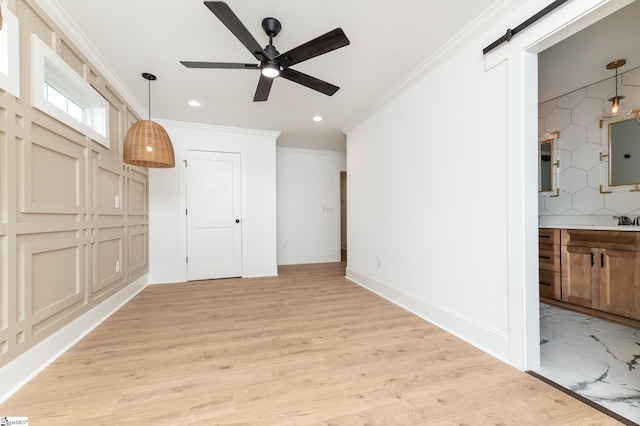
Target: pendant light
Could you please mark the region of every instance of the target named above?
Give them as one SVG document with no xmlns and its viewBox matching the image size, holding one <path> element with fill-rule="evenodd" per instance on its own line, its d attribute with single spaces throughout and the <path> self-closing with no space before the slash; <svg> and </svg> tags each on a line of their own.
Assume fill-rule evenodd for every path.
<svg viewBox="0 0 640 426">
<path fill-rule="evenodd" d="M 607 120 L 617 118 L 621 118 L 630 113 L 633 108 L 632 101 L 628 98 L 618 94 L 618 69 L 626 64 L 626 59 L 618 59 L 606 65 L 607 70 L 615 69 L 615 96 L 608 99 L 603 103 L 600 116 L 603 120 Z"/>
<path fill-rule="evenodd" d="M 126 134 L 124 146 L 123 159 L 125 163 L 138 166 L 153 168 L 170 168 L 175 167 L 175 158 L 172 144 L 168 134 L 160 124 L 150 120 L 150 84 L 152 80 L 157 80 L 155 75 L 148 73 L 143 73 L 141 76 L 149 81 L 149 120 L 141 120 L 133 124 Z"/>
</svg>

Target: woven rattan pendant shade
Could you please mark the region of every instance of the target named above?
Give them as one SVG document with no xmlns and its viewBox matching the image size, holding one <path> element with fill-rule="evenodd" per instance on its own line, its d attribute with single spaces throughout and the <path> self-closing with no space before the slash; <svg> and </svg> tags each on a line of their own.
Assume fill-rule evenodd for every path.
<svg viewBox="0 0 640 426">
<path fill-rule="evenodd" d="M 168 134 L 162 126 L 155 122 L 148 120 L 141 120 L 132 125 L 125 138 L 123 158 L 125 163 L 144 167 L 159 168 L 171 168 L 175 166 L 175 158 L 172 144 Z"/>
<path fill-rule="evenodd" d="M 170 168 L 175 167 L 175 160 L 173 148 L 169 135 L 161 125 L 155 122 L 151 121 L 150 116 L 151 98 L 150 91 L 150 82 L 156 80 L 155 75 L 148 73 L 143 73 L 142 77 L 149 81 L 149 120 L 141 120 L 132 125 L 126 135 L 124 144 L 123 161 L 128 164 L 145 167 L 154 168 Z"/>
</svg>

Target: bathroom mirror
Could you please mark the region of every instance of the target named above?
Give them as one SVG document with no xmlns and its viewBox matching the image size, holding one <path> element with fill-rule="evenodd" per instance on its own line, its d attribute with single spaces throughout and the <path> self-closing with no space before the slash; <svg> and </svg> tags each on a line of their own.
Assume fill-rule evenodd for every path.
<svg viewBox="0 0 640 426">
<path fill-rule="evenodd" d="M 608 154 L 609 166 L 609 186 L 630 185 L 635 185 L 640 184 L 640 119 L 635 117 L 626 120 L 609 123 L 608 128 L 609 132 L 609 150 Z"/>
<path fill-rule="evenodd" d="M 554 191 L 554 186 L 553 171 L 554 161 L 553 157 L 554 151 L 554 138 L 548 138 L 539 141 L 538 151 L 538 188 L 539 192 L 550 192 Z"/>
</svg>

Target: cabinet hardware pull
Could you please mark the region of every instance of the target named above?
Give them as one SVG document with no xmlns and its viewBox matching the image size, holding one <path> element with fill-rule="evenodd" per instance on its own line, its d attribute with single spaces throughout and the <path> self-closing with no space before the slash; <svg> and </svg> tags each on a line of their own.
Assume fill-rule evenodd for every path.
<svg viewBox="0 0 640 426">
<path fill-rule="evenodd" d="M 604 254 L 605 253 L 601 253 L 601 268 L 604 268 L 605 265 Z"/>
<path fill-rule="evenodd" d="M 539 284 L 547 286 L 551 286 L 553 284 L 545 282 L 541 281 L 540 280 Z"/>
<path fill-rule="evenodd" d="M 551 259 L 551 256 L 541 256 L 543 255 L 539 256 L 540 259 Z"/>
<path fill-rule="evenodd" d="M 549 235 L 539 235 L 539 238 L 544 238 L 548 239 L 552 237 Z"/>
<path fill-rule="evenodd" d="M 591 256 L 591 266 L 594 266 L 595 262 L 594 261 L 594 254 L 592 251 Z"/>
</svg>

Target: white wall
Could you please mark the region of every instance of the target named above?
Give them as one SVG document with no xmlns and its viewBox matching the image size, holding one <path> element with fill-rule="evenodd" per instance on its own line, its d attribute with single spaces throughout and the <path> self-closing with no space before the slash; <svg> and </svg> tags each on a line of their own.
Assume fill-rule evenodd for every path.
<svg viewBox="0 0 640 426">
<path fill-rule="evenodd" d="M 347 134 L 349 254 L 347 272 L 348 277 L 520 369 L 539 367 L 539 321 L 537 285 L 537 176 L 536 145 L 526 141 L 537 140 L 537 56 L 534 52 L 543 49 L 627 3 L 623 1 L 587 0 L 566 3 L 550 15 L 487 55 L 482 55 L 483 48 L 549 4 L 546 0 L 525 0 L 498 21 L 482 17 L 445 50 L 424 65 L 424 75 L 399 95 L 386 103 Z"/>
<path fill-rule="evenodd" d="M 599 153 L 608 153 L 608 121 L 600 127 L 599 113 L 604 100 L 614 95 L 614 79 L 610 78 L 543 103 L 539 105 L 539 135 L 559 131 L 561 135 L 553 149 L 560 164 L 558 179 L 560 197 L 552 197 L 550 193 L 539 193 L 539 213 L 544 223 L 548 216 L 570 216 L 605 215 L 614 226 L 617 221 L 611 216 L 620 214 L 631 215 L 640 215 L 640 192 L 630 192 L 633 186 L 628 185 L 608 187 L 608 156 L 601 161 Z M 619 79 L 619 94 L 640 102 L 640 67 L 624 73 Z M 600 192 L 600 184 L 603 189 L 604 194 Z"/>
<path fill-rule="evenodd" d="M 276 156 L 277 160 L 277 238 L 278 242 L 277 257 L 279 265 L 330 262 L 340 261 L 340 171 L 346 171 L 346 155 L 340 152 L 282 148 L 278 148 Z"/>
<path fill-rule="evenodd" d="M 187 266 L 185 260 L 187 255 L 186 232 L 186 170 L 184 164 L 187 150 L 195 150 L 240 153 L 242 173 L 242 277 L 277 276 L 276 251 L 276 140 L 279 133 L 228 128 L 213 126 L 158 120 L 167 131 L 173 142 L 177 166 L 172 169 L 149 169 L 149 203 L 150 251 L 149 283 L 183 282 L 187 279 Z"/>
</svg>

